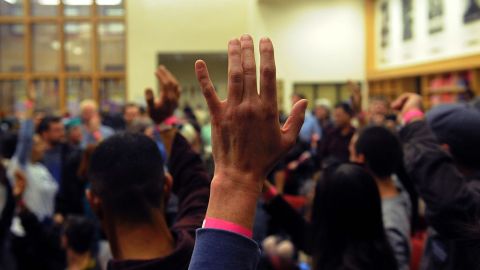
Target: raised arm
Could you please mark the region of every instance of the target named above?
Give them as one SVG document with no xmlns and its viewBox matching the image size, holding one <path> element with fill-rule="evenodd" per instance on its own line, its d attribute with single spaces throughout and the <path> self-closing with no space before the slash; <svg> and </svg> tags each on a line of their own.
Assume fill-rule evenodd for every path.
<svg viewBox="0 0 480 270">
<path fill-rule="evenodd" d="M 24 119 L 22 119 L 18 136 L 18 140 L 16 150 L 14 155 L 17 159 L 20 166 L 24 167 L 30 158 L 31 153 L 33 145 L 34 128 L 35 128 L 33 120 L 33 113 L 35 109 L 35 97 L 34 90 L 30 89 L 27 94 L 27 100 L 25 103 L 26 111 L 25 109 Z"/>
<path fill-rule="evenodd" d="M 198 232 L 196 245 L 189 269 L 255 269 L 258 258 L 258 248 L 253 241 L 237 233 L 252 231 L 257 198 L 262 191 L 263 180 L 274 165 L 294 144 L 302 124 L 307 103 L 304 99 L 294 105 L 291 115 L 282 128 L 279 123 L 276 94 L 276 76 L 273 46 L 270 40 L 265 38 L 260 40 L 260 90 L 258 92 L 253 40 L 248 34 L 238 39 L 231 40 L 228 45 L 228 100 L 219 101 L 209 75 L 205 62 L 198 60 L 195 65 L 195 70 L 212 117 L 212 140 L 215 171 L 211 186 L 210 199 L 207 211 L 205 229 Z"/>
<path fill-rule="evenodd" d="M 196 229 L 200 227 L 205 216 L 208 202 L 209 192 L 209 183 L 208 174 L 199 155 L 193 151 L 189 143 L 177 132 L 173 132 L 167 131 L 162 142 L 165 151 L 169 151 L 168 160 L 168 169 L 173 178 L 173 193 L 177 195 L 179 200 L 179 204 L 178 211 L 174 228 L 191 230 L 192 237 Z M 147 89 L 145 93 L 146 100 L 150 117 L 157 124 L 159 124 L 172 115 L 178 104 L 178 100 L 180 97 L 180 86 L 174 75 L 164 66 L 159 66 L 155 73 L 160 86 L 160 99 L 155 101 L 154 95 L 152 89 Z M 165 149 L 165 144 L 169 144 L 169 149 Z M 161 140 L 161 136 L 158 136 L 154 139 Z"/>
<path fill-rule="evenodd" d="M 464 176 L 459 172 L 450 156 L 441 149 L 424 119 L 421 109 L 421 97 L 415 94 L 404 94 L 393 105 L 395 109 L 401 110 L 402 117 L 408 123 L 400 133 L 404 144 L 405 163 L 407 171 L 415 184 L 428 209 L 427 218 L 433 227 L 443 235 L 450 238 L 461 239 L 465 237 L 465 229 L 473 225 L 478 226 L 480 198 L 478 189 L 473 189 L 467 182 Z"/>
</svg>

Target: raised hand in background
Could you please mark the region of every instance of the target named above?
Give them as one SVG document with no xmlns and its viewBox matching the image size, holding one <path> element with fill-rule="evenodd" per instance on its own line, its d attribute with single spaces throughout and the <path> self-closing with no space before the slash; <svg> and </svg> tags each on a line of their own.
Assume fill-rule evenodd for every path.
<svg viewBox="0 0 480 270">
<path fill-rule="evenodd" d="M 172 116 L 176 108 L 177 108 L 180 96 L 180 88 L 179 84 L 177 80 L 174 76 L 165 66 L 161 65 L 156 71 L 155 74 L 160 85 L 160 99 L 155 99 L 154 91 L 150 88 L 146 89 L 145 94 L 148 112 L 152 120 L 157 124 L 159 124 L 169 117 Z"/>
<path fill-rule="evenodd" d="M 253 39 L 248 35 L 244 35 L 239 39 L 231 39 L 228 45 L 228 98 L 220 102 L 209 76 L 206 63 L 199 59 L 195 64 L 196 74 L 211 113 L 213 157 L 215 164 L 215 170 L 212 182 L 209 206 L 207 212 L 207 217 L 221 219 L 235 223 L 247 228 L 252 228 L 256 199 L 262 190 L 263 180 L 274 165 L 294 144 L 302 125 L 307 104 L 307 100 L 300 100 L 294 106 L 290 116 L 284 126 L 280 126 L 276 94 L 276 71 L 273 44 L 268 38 L 261 39 L 259 47 L 260 51 L 260 89 L 257 88 L 257 78 Z"/>
</svg>

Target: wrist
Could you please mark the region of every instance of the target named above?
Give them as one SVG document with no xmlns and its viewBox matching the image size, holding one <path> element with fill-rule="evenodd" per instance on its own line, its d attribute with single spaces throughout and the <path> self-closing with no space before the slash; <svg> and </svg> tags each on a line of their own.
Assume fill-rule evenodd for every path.
<svg viewBox="0 0 480 270">
<path fill-rule="evenodd" d="M 210 198 L 206 216 L 206 218 L 211 218 L 218 219 L 233 223 L 248 229 L 252 229 L 257 200 L 262 191 L 263 182 L 259 180 L 264 178 L 257 178 L 247 173 L 243 174 L 221 173 L 216 172 L 211 184 Z"/>
</svg>

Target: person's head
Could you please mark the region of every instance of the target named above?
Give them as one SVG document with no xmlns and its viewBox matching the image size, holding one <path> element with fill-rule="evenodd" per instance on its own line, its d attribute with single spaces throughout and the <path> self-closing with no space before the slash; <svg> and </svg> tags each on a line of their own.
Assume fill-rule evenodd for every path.
<svg viewBox="0 0 480 270">
<path fill-rule="evenodd" d="M 312 217 L 314 234 L 313 241 L 313 251 L 314 269 L 344 269 L 347 264 L 357 269 L 396 269 L 396 264 L 392 250 L 387 241 L 382 220 L 381 203 L 379 192 L 375 181 L 370 174 L 361 167 L 353 164 L 344 164 L 337 167 L 331 167 L 326 169 L 317 186 Z"/>
<path fill-rule="evenodd" d="M 171 181 L 164 173 L 162 157 L 156 143 L 146 136 L 141 134 L 121 133 L 107 139 L 97 146 L 91 157 L 88 176 L 91 186 L 88 199 L 94 211 L 104 225 L 109 224 L 134 226 L 153 223 L 154 216 L 164 212 L 163 208 L 170 189 Z M 108 228 L 105 228 L 109 235 Z"/>
<path fill-rule="evenodd" d="M 315 102 L 314 113 L 315 117 L 320 120 L 326 120 L 330 119 L 330 115 L 331 105 L 329 100 L 325 99 L 320 99 Z"/>
<path fill-rule="evenodd" d="M 403 155 L 401 143 L 397 137 L 391 131 L 384 127 L 378 126 L 370 126 L 361 131 L 353 137 L 350 143 L 350 160 L 357 163 L 364 164 L 375 177 L 379 179 L 384 179 L 391 176 L 401 165 Z"/>
<path fill-rule="evenodd" d="M 291 98 L 292 104 L 294 104 L 299 101 L 306 98 L 305 97 L 305 96 L 301 94 L 295 93 L 293 94 L 292 94 Z"/>
<path fill-rule="evenodd" d="M 31 161 L 34 162 L 38 162 L 42 160 L 47 149 L 47 145 L 45 142 L 40 136 L 36 134 L 36 135 L 33 136 L 33 141 L 31 157 Z"/>
<path fill-rule="evenodd" d="M 333 116 L 334 120 L 336 126 L 342 128 L 350 125 L 351 123 L 352 117 L 354 116 L 354 112 L 352 108 L 348 103 L 343 102 L 338 104 L 335 107 Z"/>
<path fill-rule="evenodd" d="M 81 118 L 84 123 L 89 123 L 91 119 L 95 118 L 93 117 L 98 117 L 98 107 L 97 103 L 93 100 L 85 100 L 81 102 L 80 107 L 80 114 Z"/>
<path fill-rule="evenodd" d="M 442 147 L 451 154 L 457 164 L 463 171 L 480 170 L 480 111 L 473 107 L 462 104 L 454 104 L 450 105 L 444 105 L 434 108 L 426 114 L 426 118 L 429 125 Z"/>
<path fill-rule="evenodd" d="M 69 216 L 64 224 L 64 228 L 62 240 L 63 248 L 76 254 L 81 254 L 92 253 L 95 248 L 97 241 L 96 228 L 93 222 L 85 217 L 79 216 Z"/>
<path fill-rule="evenodd" d="M 140 117 L 140 108 L 137 104 L 133 103 L 127 103 L 124 108 L 123 117 L 126 123 L 129 124 L 133 122 L 139 117 Z"/>
<path fill-rule="evenodd" d="M 40 122 L 37 128 L 37 132 L 44 141 L 50 145 L 55 145 L 60 143 L 64 140 L 65 136 L 65 130 L 64 126 L 60 117 L 52 116 L 45 116 Z"/>
<path fill-rule="evenodd" d="M 370 98 L 369 103 L 368 112 L 372 115 L 381 115 L 386 116 L 390 111 L 390 106 L 389 102 L 387 98 L 383 96 L 375 96 Z"/>
<path fill-rule="evenodd" d="M 79 146 L 81 143 L 83 136 L 82 130 L 80 125 L 78 125 L 70 128 L 69 127 L 68 134 L 68 142 L 73 145 Z"/>
</svg>

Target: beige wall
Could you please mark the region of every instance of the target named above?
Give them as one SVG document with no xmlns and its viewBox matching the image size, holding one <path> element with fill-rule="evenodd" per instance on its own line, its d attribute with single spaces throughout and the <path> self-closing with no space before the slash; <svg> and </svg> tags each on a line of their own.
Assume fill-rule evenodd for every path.
<svg viewBox="0 0 480 270">
<path fill-rule="evenodd" d="M 365 76 L 364 63 L 365 52 L 364 27 L 364 12 L 363 1 L 355 0 L 279 0 L 273 1 L 239 0 L 127 0 L 127 60 L 129 100 L 143 101 L 143 90 L 145 86 L 157 86 L 153 74 L 157 60 L 156 55 L 160 52 L 196 52 L 225 51 L 228 39 L 248 32 L 252 34 L 256 41 L 263 36 L 269 36 L 275 44 L 278 74 L 278 78 L 284 81 L 284 96 L 288 97 L 291 93 L 295 82 L 315 82 L 342 81 L 350 79 L 363 80 Z M 287 97 L 284 101 L 284 107 L 288 110 L 289 102 Z"/>
<path fill-rule="evenodd" d="M 136 101 L 143 101 L 143 91 L 146 86 L 155 87 L 157 84 L 153 75 L 157 62 L 157 54 L 169 52 L 213 52 L 226 51 L 226 46 L 229 39 L 247 32 L 247 9 L 246 0 L 127 0 L 127 63 L 129 99 Z"/>
</svg>

